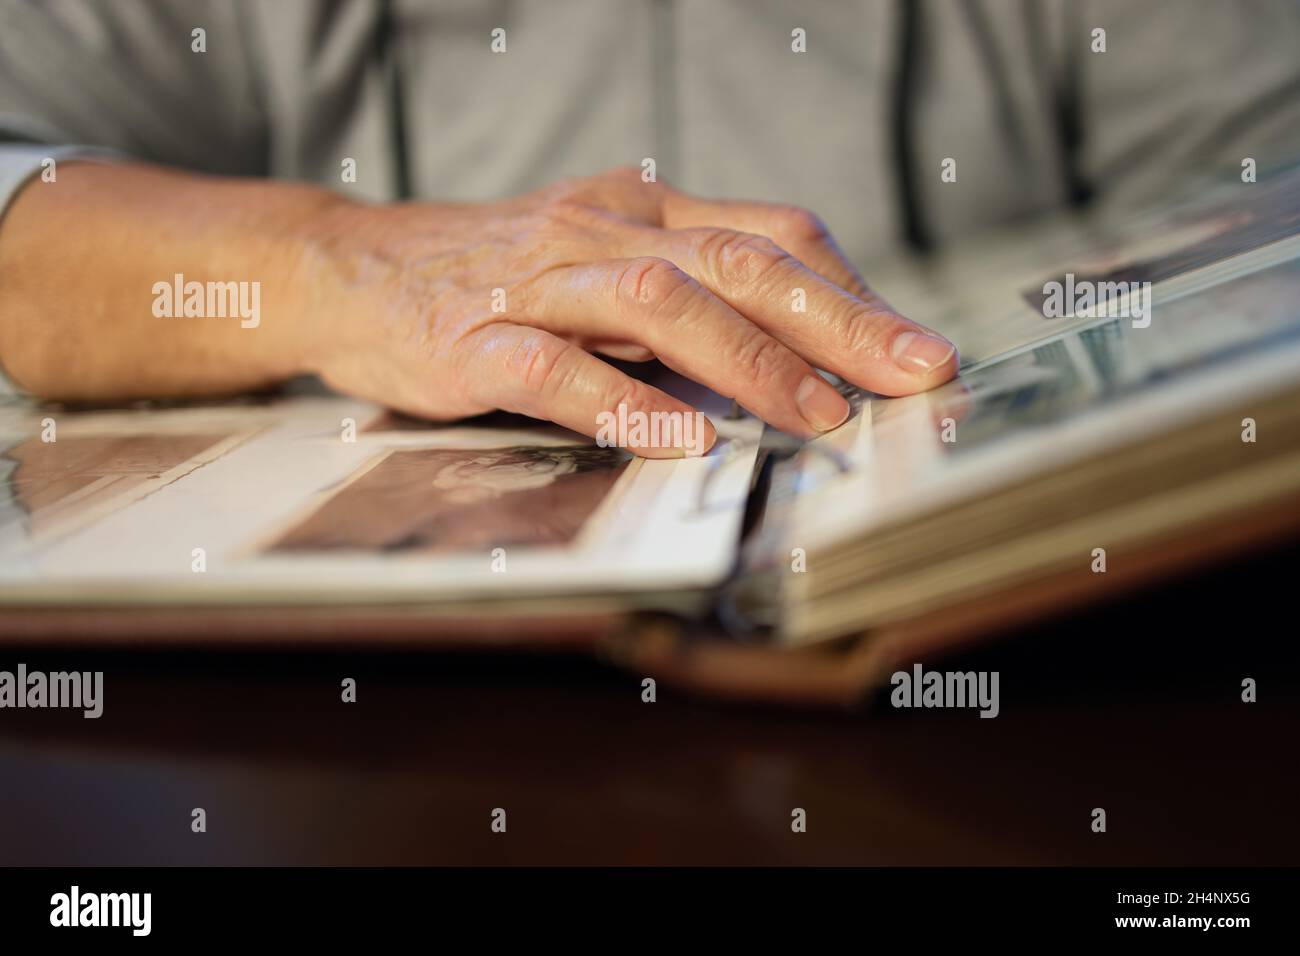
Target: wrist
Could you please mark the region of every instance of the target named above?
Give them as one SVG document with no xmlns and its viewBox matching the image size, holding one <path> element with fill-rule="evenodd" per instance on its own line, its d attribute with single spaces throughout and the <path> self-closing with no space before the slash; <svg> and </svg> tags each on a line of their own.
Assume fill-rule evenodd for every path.
<svg viewBox="0 0 1300 956">
<path fill-rule="evenodd" d="M 276 313 L 281 320 L 275 344 L 277 358 L 286 376 L 320 373 L 340 347 L 350 294 L 341 266 L 348 237 L 356 230 L 361 213 L 369 206 L 325 190 L 309 188 L 300 205 L 280 223 L 276 243 L 281 275 Z"/>
</svg>

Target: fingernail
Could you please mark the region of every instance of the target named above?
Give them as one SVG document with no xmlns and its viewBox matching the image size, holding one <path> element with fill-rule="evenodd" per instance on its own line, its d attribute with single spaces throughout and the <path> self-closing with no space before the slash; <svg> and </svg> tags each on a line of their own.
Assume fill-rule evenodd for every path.
<svg viewBox="0 0 1300 956">
<path fill-rule="evenodd" d="M 817 376 L 804 376 L 795 394 L 795 401 L 801 415 L 811 428 L 818 432 L 828 431 L 841 425 L 850 415 L 850 404 L 832 387 L 823 379 Z"/>
<path fill-rule="evenodd" d="M 945 364 L 955 352 L 955 346 L 947 340 L 934 335 L 912 331 L 904 331 L 894 339 L 891 352 L 894 361 L 903 370 L 913 374 L 928 372 Z"/>
<path fill-rule="evenodd" d="M 713 447 L 717 440 L 717 432 L 711 421 L 705 416 L 700 413 L 698 421 L 700 426 L 695 429 L 695 433 L 686 440 L 684 447 L 684 457 L 699 457 L 705 454 Z"/>
</svg>

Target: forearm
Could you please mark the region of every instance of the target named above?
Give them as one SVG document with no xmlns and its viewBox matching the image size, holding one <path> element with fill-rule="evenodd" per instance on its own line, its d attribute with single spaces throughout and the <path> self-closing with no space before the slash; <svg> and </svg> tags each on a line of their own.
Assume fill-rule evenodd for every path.
<svg viewBox="0 0 1300 956">
<path fill-rule="evenodd" d="M 69 163 L 59 166 L 57 182 L 29 181 L 0 220 L 0 361 L 15 383 L 41 397 L 70 400 L 102 400 L 225 393 L 264 386 L 310 369 L 316 291 L 304 264 L 313 220 L 343 201 L 316 187 L 262 181 L 205 177 L 138 164 Z"/>
</svg>

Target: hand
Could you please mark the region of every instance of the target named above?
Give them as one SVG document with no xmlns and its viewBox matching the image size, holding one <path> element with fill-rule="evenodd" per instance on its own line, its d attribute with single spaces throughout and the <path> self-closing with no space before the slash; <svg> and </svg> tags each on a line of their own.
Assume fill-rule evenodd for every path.
<svg viewBox="0 0 1300 956">
<path fill-rule="evenodd" d="M 956 374 L 958 359 L 951 343 L 898 315 L 867 288 L 816 216 L 801 209 L 769 204 L 701 200 L 642 178 L 632 169 L 563 182 L 523 197 L 492 203 L 371 205 L 336 202 L 308 221 L 301 285 L 312 290 L 304 365 L 336 388 L 426 418 L 443 421 L 500 409 L 553 421 L 585 435 L 596 435 L 601 412 L 687 412 L 691 408 L 592 355 L 642 362 L 653 358 L 728 397 L 776 427 L 802 437 L 835 428 L 848 416 L 848 404 L 812 367 L 818 366 L 879 394 L 902 395 L 938 385 Z M 681 455 L 681 448 L 631 448 L 648 456 Z"/>
</svg>

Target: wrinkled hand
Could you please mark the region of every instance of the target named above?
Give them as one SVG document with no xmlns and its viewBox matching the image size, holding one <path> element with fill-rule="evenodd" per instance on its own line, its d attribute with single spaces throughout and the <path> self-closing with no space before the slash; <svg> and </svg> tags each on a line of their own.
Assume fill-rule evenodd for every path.
<svg viewBox="0 0 1300 956">
<path fill-rule="evenodd" d="M 371 206 L 340 202 L 312 224 L 313 244 L 304 261 L 313 295 L 311 368 L 336 388 L 428 419 L 445 420 L 501 409 L 548 420 L 589 436 L 597 434 L 599 416 L 625 403 L 629 412 L 691 412 L 688 406 L 592 355 L 639 361 L 654 359 L 730 398 L 777 428 L 804 437 L 841 425 L 850 411 L 844 399 L 813 370 L 816 365 L 877 393 L 896 396 L 932 387 L 954 376 L 958 360 L 950 342 L 899 316 L 866 287 L 818 218 L 804 210 L 780 205 L 699 200 L 627 169 L 564 182 L 522 197 L 492 203 Z M 653 457 L 682 454 L 680 449 L 632 448 Z"/>
</svg>

